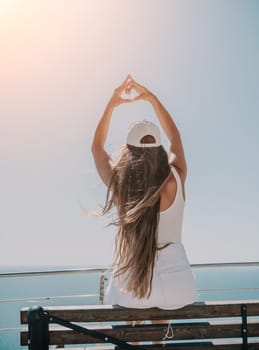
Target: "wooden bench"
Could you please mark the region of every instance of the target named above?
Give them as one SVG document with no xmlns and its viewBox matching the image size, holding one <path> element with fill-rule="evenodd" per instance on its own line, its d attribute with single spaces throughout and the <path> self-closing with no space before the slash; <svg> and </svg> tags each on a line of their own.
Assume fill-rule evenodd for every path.
<svg viewBox="0 0 259 350">
<path fill-rule="evenodd" d="M 98 348 L 113 349 L 115 343 L 118 348 L 124 349 L 128 348 L 154 349 L 164 347 L 178 350 L 205 349 L 231 350 L 242 349 L 259 349 L 259 300 L 252 300 L 248 301 L 206 302 L 198 302 L 177 310 L 163 310 L 155 308 L 147 309 L 132 309 L 115 306 L 106 305 L 68 306 L 64 307 L 60 306 L 39 308 L 22 308 L 21 313 L 21 324 L 29 326 L 21 332 L 21 345 L 26 345 L 31 350 L 44 350 L 49 349 L 49 345 L 55 345 L 60 348 L 66 345 L 79 344 L 86 346 L 95 344 Z M 148 320 L 169 320 L 169 326 L 165 324 L 152 324 Z M 127 325 L 124 321 L 144 321 L 148 321 L 140 325 Z M 164 339 L 168 330 L 172 337 Z M 162 341 L 162 344 L 150 344 L 155 341 Z M 141 342 L 141 345 L 132 345 L 132 342 Z M 88 329 L 83 331 L 80 326 Z"/>
</svg>

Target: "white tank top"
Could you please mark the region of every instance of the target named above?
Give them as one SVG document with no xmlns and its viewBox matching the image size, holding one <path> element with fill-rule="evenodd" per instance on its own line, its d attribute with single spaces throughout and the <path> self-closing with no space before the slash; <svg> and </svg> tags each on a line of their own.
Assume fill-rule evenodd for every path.
<svg viewBox="0 0 259 350">
<path fill-rule="evenodd" d="M 158 245 L 163 245 L 167 243 L 177 242 L 181 242 L 182 236 L 182 230 L 183 214 L 185 203 L 183 195 L 182 185 L 180 177 L 175 168 L 176 167 L 172 167 L 172 172 L 176 180 L 177 185 L 177 189 L 175 198 L 173 202 L 170 207 L 160 213 L 160 220 L 158 226 Z"/>
</svg>

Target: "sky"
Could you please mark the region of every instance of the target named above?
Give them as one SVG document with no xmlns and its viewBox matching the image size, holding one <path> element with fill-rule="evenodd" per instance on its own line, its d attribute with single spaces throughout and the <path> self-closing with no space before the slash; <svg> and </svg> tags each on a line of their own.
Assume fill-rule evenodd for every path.
<svg viewBox="0 0 259 350">
<path fill-rule="evenodd" d="M 96 172 L 90 149 L 94 130 L 114 90 L 124 79 L 128 73 L 157 96 L 173 117 L 181 133 L 188 165 L 188 175 L 186 183 L 186 203 L 183 228 L 183 242 L 191 263 L 258 261 L 259 228 L 258 196 L 259 152 L 259 90 L 258 86 L 259 76 L 259 2 L 251 0 L 140 0 L 121 1 L 117 0 L 0 0 L 0 134 L 0 266 L 15 265 L 59 265 L 108 266 L 112 262 L 116 227 L 105 227 L 110 221 L 109 217 L 99 218 L 91 214 L 104 203 L 106 190 Z M 156 122 L 156 116 L 148 102 L 140 101 L 118 107 L 113 114 L 107 142 L 107 150 L 114 156 L 124 144 L 128 126 L 137 120 L 146 119 Z M 167 147 L 167 140 L 163 134 L 163 144 Z"/>
</svg>

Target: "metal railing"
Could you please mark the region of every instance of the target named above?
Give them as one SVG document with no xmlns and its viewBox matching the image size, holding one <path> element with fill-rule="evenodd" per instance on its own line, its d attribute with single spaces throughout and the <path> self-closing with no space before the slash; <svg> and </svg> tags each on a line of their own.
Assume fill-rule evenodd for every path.
<svg viewBox="0 0 259 350">
<path fill-rule="evenodd" d="M 106 273 L 112 270 L 110 267 L 99 267 L 97 268 L 70 268 L 62 270 L 54 270 L 34 271 L 12 272 L 8 272 L 0 273 L 0 278 L 23 277 L 43 276 L 58 275 L 73 274 L 96 273 Z M 228 263 L 204 263 L 190 264 L 191 267 L 195 269 L 198 268 L 214 268 L 237 267 L 259 267 L 259 262 L 232 262 Z"/>
<path fill-rule="evenodd" d="M 53 269 L 38 271 L 7 272 L 0 273 L 0 278 L 15 278 L 30 277 L 53 276 L 83 274 L 100 274 L 99 293 L 93 294 L 66 295 L 50 296 L 35 297 L 15 299 L 0 299 L 0 303 L 6 302 L 29 301 L 39 301 L 48 300 L 69 299 L 82 298 L 99 297 L 99 303 L 102 304 L 104 295 L 104 285 L 106 280 L 105 273 L 111 272 L 111 267 L 99 267 L 97 268 L 71 268 L 59 270 Z M 192 269 L 214 268 L 247 267 L 259 267 L 259 262 L 233 262 L 229 263 L 211 263 L 191 264 Z M 259 290 L 259 288 L 210 288 L 208 289 L 199 289 L 198 292 L 211 292 L 230 291 L 234 290 L 245 291 L 251 290 L 252 291 Z"/>
<path fill-rule="evenodd" d="M 58 275 L 76 274 L 93 273 L 102 273 L 107 272 L 111 269 L 108 267 L 102 267 L 98 268 L 70 268 L 63 270 L 54 270 L 34 271 L 14 272 L 8 272 L 0 273 L 0 278 L 23 277 L 43 276 Z"/>
<path fill-rule="evenodd" d="M 94 297 L 98 299 L 100 304 L 104 303 L 103 302 L 104 292 L 104 286 L 106 278 L 105 274 L 111 271 L 111 267 L 100 267 L 96 268 L 83 268 L 53 269 L 37 271 L 8 272 L 0 272 L 0 279 L 8 278 L 21 278 L 25 277 L 48 276 L 52 276 L 84 274 L 100 274 L 99 285 L 99 293 L 93 294 L 62 295 L 52 296 L 46 296 L 25 298 L 9 299 L 0 299 L 0 303 L 27 302 L 33 302 L 55 300 L 64 300 L 86 298 Z M 259 267 L 259 262 L 234 262 L 230 263 L 217 263 L 195 264 L 191 264 L 192 269 L 215 268 L 222 268 L 245 267 Z M 250 287 L 252 288 L 221 288 L 199 289 L 198 292 L 223 292 L 236 290 L 241 291 L 258 291 L 259 293 L 259 288 L 255 287 L 256 288 Z M 0 333 L 4 332 L 8 332 L 19 331 L 21 328 L 6 328 L 8 327 L 0 329 Z"/>
</svg>

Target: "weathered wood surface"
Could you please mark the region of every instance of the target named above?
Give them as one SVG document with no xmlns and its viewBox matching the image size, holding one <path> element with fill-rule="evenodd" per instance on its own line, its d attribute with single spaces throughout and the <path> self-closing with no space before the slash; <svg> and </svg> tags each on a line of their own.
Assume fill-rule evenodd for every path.
<svg viewBox="0 0 259 350">
<path fill-rule="evenodd" d="M 218 345 L 220 344 L 206 343 L 192 343 L 188 345 L 184 344 L 169 344 L 164 346 L 154 345 L 148 345 L 142 346 L 144 350 L 144 349 L 151 350 L 161 350 L 165 348 L 165 349 L 170 350 L 170 349 L 175 350 L 212 350 L 212 349 L 217 350 L 242 350 L 242 345 L 240 344 L 224 344 Z M 114 350 L 114 347 L 103 347 L 97 346 L 99 347 L 91 347 L 91 350 Z M 257 350 L 259 349 L 259 345 L 254 343 L 255 344 L 249 344 L 249 350 Z M 85 350 L 86 348 L 84 347 L 82 348 L 76 348 L 76 350 Z M 69 350 L 75 350 L 75 348 L 67 348 L 67 347 L 64 349 Z"/>
<path fill-rule="evenodd" d="M 222 323 L 218 324 L 201 322 L 194 322 L 190 323 L 184 323 L 172 324 L 172 327 L 174 334 L 173 340 L 189 340 L 194 339 L 196 340 L 218 338 L 237 338 L 241 337 L 241 324 L 239 323 L 230 324 Z M 167 325 L 137 325 L 134 327 L 127 325 L 117 325 L 119 326 L 96 328 L 94 329 L 108 336 L 114 337 L 127 342 L 142 341 L 162 341 L 167 331 Z M 50 345 L 61 344 L 79 344 L 102 343 L 104 342 L 88 335 L 72 331 L 59 329 L 50 331 Z M 248 337 L 259 337 L 259 320 L 258 323 L 252 323 L 248 325 Z M 21 332 L 21 345 L 28 345 L 28 332 Z"/>
<path fill-rule="evenodd" d="M 234 317 L 240 316 L 241 312 L 241 304 L 247 304 L 247 316 L 259 316 L 259 300 L 257 300 L 252 302 L 242 301 L 234 303 L 227 303 L 223 302 L 213 303 L 207 303 L 197 302 L 193 304 L 177 310 L 164 310 L 156 308 L 146 309 L 137 309 L 125 308 L 118 306 L 102 306 L 92 306 L 88 305 L 84 306 L 63 307 L 48 307 L 44 308 L 50 315 L 62 318 L 72 322 L 94 322 L 125 321 L 150 320 L 160 320 L 158 319 L 170 320 L 200 318 Z M 28 324 L 27 315 L 28 308 L 23 308 L 21 312 L 21 324 Z"/>
<path fill-rule="evenodd" d="M 185 343 L 172 344 L 160 345 L 143 345 L 143 350 L 145 349 L 150 350 L 162 350 L 165 348 L 169 350 L 169 349 L 176 350 L 210 350 L 214 349 L 215 350 L 242 350 L 242 344 L 229 343 L 225 344 L 215 344 L 207 342 L 204 343 L 200 342 L 201 343 L 197 342 L 195 343 L 193 342 L 189 344 Z M 248 345 L 248 350 L 257 350 L 259 349 L 259 345 L 255 343 L 252 343 Z M 111 348 L 110 350 L 115 350 Z M 106 350 L 108 349 L 104 349 L 102 350 Z M 101 350 L 103 349 L 98 349 Z M 124 349 L 119 349 L 122 350 Z"/>
<path fill-rule="evenodd" d="M 154 325 L 149 322 L 143 325 L 125 325 L 125 321 L 152 320 L 170 320 L 174 333 L 173 342 L 169 341 L 163 342 L 163 348 L 168 348 L 168 350 L 189 350 L 193 349 L 202 350 L 210 349 L 225 350 L 242 350 L 241 327 L 241 313 L 242 305 L 246 305 L 247 313 L 247 317 L 254 316 L 248 322 L 247 328 L 248 344 L 248 350 L 259 350 L 259 300 L 251 301 L 219 302 L 210 302 L 204 303 L 198 302 L 177 310 L 163 310 L 155 308 L 149 309 L 133 309 L 107 305 L 97 305 L 48 307 L 44 307 L 50 316 L 57 317 L 72 322 L 77 322 L 85 324 L 91 323 L 91 328 L 101 332 L 108 336 L 129 342 L 146 341 L 162 341 L 167 331 L 167 325 L 163 324 L 158 324 Z M 98 344 L 98 350 L 111 350 L 115 348 L 89 335 L 78 333 L 54 324 L 50 325 L 50 345 L 62 344 L 67 345 L 72 344 L 76 345 L 83 344 Z M 27 316 L 28 308 L 23 308 L 21 312 L 21 324 L 28 324 Z M 28 345 L 28 332 L 25 330 L 21 332 L 21 345 Z M 153 344 L 149 345 L 144 344 L 143 348 L 152 350 L 161 349 L 162 345 Z"/>
</svg>

